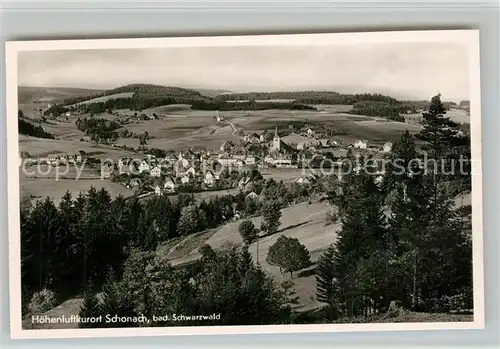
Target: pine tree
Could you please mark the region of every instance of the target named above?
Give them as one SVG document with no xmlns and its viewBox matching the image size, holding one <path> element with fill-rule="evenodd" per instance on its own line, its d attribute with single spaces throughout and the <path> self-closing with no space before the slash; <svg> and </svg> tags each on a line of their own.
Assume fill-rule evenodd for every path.
<svg viewBox="0 0 500 349">
<path fill-rule="evenodd" d="M 266 232 L 267 236 L 268 235 L 276 233 L 280 224 L 281 213 L 279 203 L 276 201 L 272 200 L 265 203 L 262 208 L 262 216 L 261 231 Z"/>
<path fill-rule="evenodd" d="M 335 262 L 334 258 L 336 251 L 336 247 L 332 244 L 321 256 L 317 263 L 316 270 L 316 297 L 318 301 L 324 304 L 322 308 L 322 318 L 328 321 L 335 320 L 339 315 L 338 308 L 341 302 L 336 298 L 339 294 L 335 270 Z"/>
<path fill-rule="evenodd" d="M 239 233 L 243 240 L 245 244 L 250 244 L 258 238 L 258 233 L 252 221 L 248 220 L 243 220 L 240 224 L 238 229 Z"/>
<path fill-rule="evenodd" d="M 423 113 L 423 119 L 422 124 L 423 128 L 419 134 L 416 137 L 426 143 L 421 147 L 428 152 L 429 158 L 434 159 L 443 159 L 448 153 L 450 148 L 455 142 L 458 131 L 457 128 L 458 124 L 454 122 L 448 117 L 445 116 L 446 112 L 446 109 L 441 101 L 439 94 L 431 98 L 431 103 L 427 112 Z"/>
<path fill-rule="evenodd" d="M 90 280 L 87 284 L 87 289 L 85 293 L 84 299 L 80 309 L 79 316 L 82 318 L 97 318 L 101 314 L 100 309 L 99 301 L 96 295 L 92 289 L 92 283 Z M 85 320 L 79 323 L 79 327 L 84 328 L 96 328 L 101 327 L 101 323 L 97 322 L 85 321 Z"/>
<path fill-rule="evenodd" d="M 350 316 L 360 314 L 366 293 L 372 293 L 360 287 L 359 265 L 377 251 L 386 249 L 388 244 L 387 239 L 387 230 L 382 208 L 383 198 L 379 189 L 374 182 L 373 176 L 363 173 L 357 175 L 350 195 L 344 210 L 342 221 L 342 227 L 335 245 L 335 252 L 333 256 L 333 265 L 331 269 L 332 276 L 327 270 L 331 256 L 326 255 L 322 267 L 322 272 L 324 279 L 320 278 L 321 282 L 317 284 L 320 288 L 318 290 L 322 297 L 333 299 L 339 302 L 339 313 Z"/>
</svg>

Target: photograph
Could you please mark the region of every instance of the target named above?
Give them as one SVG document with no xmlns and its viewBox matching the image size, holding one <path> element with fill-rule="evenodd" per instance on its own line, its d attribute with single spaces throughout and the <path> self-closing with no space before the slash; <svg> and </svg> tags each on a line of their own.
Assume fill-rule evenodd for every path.
<svg viewBox="0 0 500 349">
<path fill-rule="evenodd" d="M 11 334 L 13 338 L 67 338 L 78 337 L 463 329 L 484 328 L 484 318 L 479 31 L 466 29 L 369 32 L 122 39 L 16 41 L 6 43 L 9 260 Z"/>
</svg>

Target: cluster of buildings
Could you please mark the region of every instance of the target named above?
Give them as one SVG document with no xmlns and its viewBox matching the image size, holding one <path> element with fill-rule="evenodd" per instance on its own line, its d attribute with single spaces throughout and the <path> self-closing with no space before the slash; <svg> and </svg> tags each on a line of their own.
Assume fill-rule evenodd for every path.
<svg viewBox="0 0 500 349">
<path fill-rule="evenodd" d="M 54 153 L 56 154 L 51 154 L 45 157 L 37 157 L 35 158 L 29 157 L 34 163 L 41 164 L 45 164 L 57 167 L 61 165 L 63 166 L 72 165 L 77 165 L 83 163 L 84 159 L 84 155 L 80 153 L 73 154 L 59 153 Z M 22 153 L 20 158 L 26 158 Z"/>
<path fill-rule="evenodd" d="M 301 162 L 308 162 L 317 157 L 324 158 L 323 152 L 315 150 L 319 147 L 340 147 L 339 142 L 313 138 L 315 132 L 309 129 L 312 138 L 302 137 L 300 143 L 286 142 L 279 134 L 276 126 L 271 142 L 265 142 L 262 135 L 246 135 L 240 144 L 230 141 L 223 142 L 218 152 L 211 152 L 205 149 L 196 149 L 192 148 L 177 154 L 171 154 L 160 158 L 150 155 L 140 160 L 135 160 L 128 158 L 119 159 L 114 169 L 107 168 L 104 172 L 109 173 L 113 172 L 119 175 L 130 175 L 130 181 L 121 183 L 132 188 L 139 185 L 136 177 L 148 177 L 157 195 L 176 191 L 179 186 L 190 184 L 200 185 L 208 189 L 214 187 L 221 178 L 218 177 L 226 170 L 230 171 L 238 171 L 253 166 L 260 167 L 297 168 Z M 375 148 L 369 146 L 367 141 L 359 140 L 346 147 L 361 149 Z M 376 151 L 390 152 L 392 144 L 388 142 Z M 258 144 L 262 145 L 257 148 L 264 152 L 256 154 L 249 145 Z M 308 178 L 299 178 L 298 183 L 308 183 Z M 307 143 L 308 139 L 312 143 Z"/>
</svg>

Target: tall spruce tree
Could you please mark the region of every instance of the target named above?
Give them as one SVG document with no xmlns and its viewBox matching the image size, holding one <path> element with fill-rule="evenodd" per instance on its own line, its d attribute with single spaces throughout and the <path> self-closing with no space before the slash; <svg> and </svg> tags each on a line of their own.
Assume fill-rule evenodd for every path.
<svg viewBox="0 0 500 349">
<path fill-rule="evenodd" d="M 381 193 L 372 176 L 363 172 L 353 175 L 351 193 L 346 199 L 342 219 L 342 227 L 333 252 L 330 248 L 320 260 L 320 268 L 317 279 L 317 295 L 328 304 L 328 316 L 333 316 L 336 308 L 341 315 L 353 316 L 362 314 L 366 293 L 372 293 L 361 289 L 358 274 L 359 265 L 377 251 L 386 249 L 387 243 L 387 233 Z"/>
</svg>

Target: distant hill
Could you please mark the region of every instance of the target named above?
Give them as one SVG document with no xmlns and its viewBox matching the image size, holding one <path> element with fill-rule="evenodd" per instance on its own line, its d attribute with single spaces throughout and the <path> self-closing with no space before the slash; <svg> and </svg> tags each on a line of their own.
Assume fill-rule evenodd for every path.
<svg viewBox="0 0 500 349">
<path fill-rule="evenodd" d="M 18 86 L 18 104 L 37 103 L 63 103 L 64 99 L 72 97 L 95 95 L 103 92 L 101 90 L 97 90 L 77 88 L 55 87 L 42 87 L 22 86 Z"/>
<path fill-rule="evenodd" d="M 293 100 L 297 103 L 308 104 L 336 104 L 351 105 L 357 102 L 364 101 L 384 102 L 394 104 L 399 104 L 400 101 L 392 97 L 380 94 L 370 94 L 366 93 L 362 94 L 343 94 L 332 91 L 287 91 L 283 92 L 260 92 L 238 93 L 233 94 L 229 93 L 222 94 L 215 97 L 219 100 L 227 101 L 250 100 Z"/>
<path fill-rule="evenodd" d="M 102 97 L 127 93 L 133 93 L 131 98 L 137 100 L 149 100 L 174 99 L 179 104 L 191 103 L 195 101 L 205 100 L 206 98 L 197 91 L 178 87 L 158 85 L 148 84 L 130 84 L 128 85 L 122 86 L 96 94 L 92 94 L 75 98 L 69 98 L 64 101 L 64 105 L 71 105 Z"/>
<path fill-rule="evenodd" d="M 199 88 L 195 90 L 198 91 L 201 95 L 206 97 L 213 98 L 219 95 L 224 94 L 232 93 L 231 91 L 222 89 L 201 89 Z"/>
</svg>

